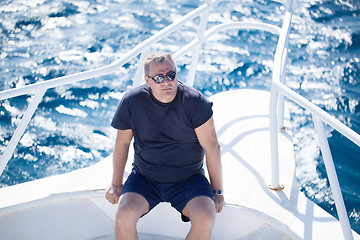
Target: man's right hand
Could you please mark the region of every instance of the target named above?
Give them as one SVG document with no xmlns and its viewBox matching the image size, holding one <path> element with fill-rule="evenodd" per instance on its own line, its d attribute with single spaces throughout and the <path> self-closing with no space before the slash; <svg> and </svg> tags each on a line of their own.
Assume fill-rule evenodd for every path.
<svg viewBox="0 0 360 240">
<path fill-rule="evenodd" d="M 108 201 L 113 204 L 117 204 L 119 200 L 120 195 L 123 185 L 115 185 L 111 184 L 108 188 L 106 192 L 105 196 Z"/>
</svg>

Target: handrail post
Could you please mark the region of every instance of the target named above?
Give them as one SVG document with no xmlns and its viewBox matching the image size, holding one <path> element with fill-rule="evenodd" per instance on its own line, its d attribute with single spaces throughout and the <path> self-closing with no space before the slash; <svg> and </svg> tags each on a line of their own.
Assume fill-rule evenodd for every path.
<svg viewBox="0 0 360 240">
<path fill-rule="evenodd" d="M 288 0 L 287 2 L 286 0 L 286 8 L 287 14 L 284 15 L 287 17 L 285 17 L 281 32 L 281 34 L 285 39 L 284 38 L 284 43 L 281 54 L 280 64 L 281 64 L 279 68 L 281 70 L 279 71 L 280 77 L 280 82 L 285 84 L 286 78 L 286 66 L 288 54 L 288 43 L 290 30 L 290 26 L 292 17 L 292 0 Z M 278 127 L 281 129 L 285 129 L 284 122 L 284 95 L 280 93 L 279 95 L 278 104 Z"/>
<path fill-rule="evenodd" d="M 284 107 L 285 99 L 284 95 L 280 93 L 278 99 L 278 120 L 277 118 L 278 123 L 277 123 L 280 130 L 285 130 L 286 128 L 285 124 L 284 123 L 284 113 L 285 105 Z M 284 84 L 285 84 L 286 80 L 286 69 L 288 45 L 288 33 L 287 36 L 284 48 L 282 55 L 280 78 L 280 82 Z"/>
<path fill-rule="evenodd" d="M 206 11 L 201 15 L 201 18 L 197 34 L 198 39 L 200 40 L 200 44 L 196 47 L 194 49 L 192 53 L 192 59 L 189 70 L 186 83 L 191 86 L 193 86 L 199 57 L 200 53 L 200 50 L 204 39 L 204 35 L 206 28 L 208 20 L 208 16 L 210 12 L 210 7 L 208 7 Z M 210 4 L 210 1 L 208 1 L 207 4 Z"/>
<path fill-rule="evenodd" d="M 137 66 L 137 70 L 135 75 L 133 83 L 133 87 L 139 86 L 141 83 L 141 79 L 143 79 L 144 71 L 143 63 L 144 63 L 145 58 L 149 55 L 150 51 L 150 46 L 149 46 L 142 52 Z"/>
<path fill-rule="evenodd" d="M 269 120 L 270 134 L 271 160 L 271 173 L 272 179 L 269 188 L 273 190 L 281 190 L 285 187 L 279 183 L 279 170 L 278 147 L 278 123 L 282 127 L 283 123 L 284 113 L 284 96 L 278 91 L 277 86 L 273 83 L 284 81 L 286 72 L 285 71 L 285 65 L 287 56 L 286 49 L 288 37 L 289 36 L 291 20 L 292 16 L 291 12 L 287 12 L 282 26 L 277 47 L 275 54 L 274 61 L 274 66 L 273 70 L 270 100 Z"/>
<path fill-rule="evenodd" d="M 42 98 L 46 91 L 46 89 L 41 89 L 43 90 L 39 90 L 36 94 L 35 93 L 32 100 L 28 106 L 22 118 L 13 135 L 1 157 L 0 162 L 0 175 L 1 175 L 14 151 L 17 145 L 34 113 L 42 99 Z"/>
<path fill-rule="evenodd" d="M 352 240 L 353 238 L 350 224 L 346 209 L 340 187 L 334 164 L 331 153 L 326 136 L 323 122 L 316 115 L 312 113 L 315 129 L 319 139 L 319 142 L 329 181 L 335 202 L 336 208 L 339 218 L 344 236 L 346 240 Z"/>
<path fill-rule="evenodd" d="M 271 185 L 268 186 L 272 190 L 281 190 L 285 187 L 279 183 L 279 171 L 278 150 L 278 141 L 277 120 L 277 109 L 278 91 L 276 87 L 273 83 L 271 89 L 270 101 L 269 122 L 270 137 L 271 157 Z"/>
</svg>

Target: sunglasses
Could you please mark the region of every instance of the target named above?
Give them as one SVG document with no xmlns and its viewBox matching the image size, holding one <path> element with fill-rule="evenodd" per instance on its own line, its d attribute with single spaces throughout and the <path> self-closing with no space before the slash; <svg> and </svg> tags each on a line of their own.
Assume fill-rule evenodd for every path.
<svg viewBox="0 0 360 240">
<path fill-rule="evenodd" d="M 158 74 L 153 77 L 152 77 L 148 75 L 145 75 L 150 78 L 155 81 L 154 82 L 158 84 L 162 83 L 165 79 L 165 76 L 169 81 L 173 81 L 175 79 L 176 75 L 176 71 L 170 71 L 165 74 Z"/>
</svg>

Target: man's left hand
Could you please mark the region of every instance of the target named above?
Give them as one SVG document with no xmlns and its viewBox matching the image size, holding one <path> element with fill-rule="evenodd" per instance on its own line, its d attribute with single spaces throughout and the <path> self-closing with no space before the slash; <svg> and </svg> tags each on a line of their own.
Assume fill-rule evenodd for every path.
<svg viewBox="0 0 360 240">
<path fill-rule="evenodd" d="M 214 194 L 215 205 L 215 209 L 217 213 L 220 213 L 222 211 L 224 203 L 224 196 L 222 195 L 218 195 Z"/>
</svg>

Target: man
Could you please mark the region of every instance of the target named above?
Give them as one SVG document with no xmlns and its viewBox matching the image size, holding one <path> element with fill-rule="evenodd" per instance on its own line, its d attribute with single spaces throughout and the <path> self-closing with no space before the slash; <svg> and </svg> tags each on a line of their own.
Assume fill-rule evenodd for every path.
<svg viewBox="0 0 360 240">
<path fill-rule="evenodd" d="M 175 64 L 170 53 L 154 53 L 147 58 L 144 64 L 144 68 L 146 84 L 127 92 L 120 102 L 113 119 L 112 126 L 118 130 L 114 148 L 113 159 L 113 174 L 112 183 L 106 193 L 107 200 L 115 205 L 119 201 L 116 217 L 115 235 L 117 239 L 137 239 L 136 224 L 140 218 L 147 213 L 160 202 L 170 202 L 173 207 L 181 213 L 183 221 L 191 220 L 191 228 L 186 239 L 210 239 L 216 213 L 221 211 L 224 203 L 220 146 L 218 142 L 213 122 L 211 104 L 200 92 L 179 82 L 177 75 Z M 134 159 L 132 172 L 123 186 L 123 176 L 130 143 L 134 136 Z M 210 184 L 204 175 L 203 165 L 204 151 L 206 156 L 206 161 Z"/>
</svg>

